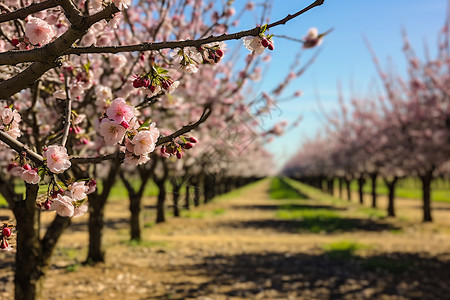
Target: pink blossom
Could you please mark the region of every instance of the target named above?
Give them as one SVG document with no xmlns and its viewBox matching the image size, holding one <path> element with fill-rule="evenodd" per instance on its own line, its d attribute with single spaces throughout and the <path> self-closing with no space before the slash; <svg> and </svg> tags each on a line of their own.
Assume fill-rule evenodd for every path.
<svg viewBox="0 0 450 300">
<path fill-rule="evenodd" d="M 70 197 L 66 196 L 62 196 L 61 194 L 58 194 L 56 199 L 55 197 L 51 205 L 50 210 L 56 210 L 57 214 L 63 217 L 72 217 L 74 214 L 74 210 L 73 201 Z"/>
<path fill-rule="evenodd" d="M 262 43 L 262 39 L 258 36 L 252 37 L 254 36 L 248 36 L 243 39 L 244 45 L 249 51 L 251 51 L 256 54 L 262 54 L 265 48 Z"/>
<path fill-rule="evenodd" d="M 85 182 L 83 181 L 79 181 L 81 182 L 75 182 L 68 187 L 69 190 L 71 195 L 71 198 L 76 201 L 85 199 L 87 196 L 87 192 L 89 191 L 89 187 L 85 185 Z"/>
<path fill-rule="evenodd" d="M 114 5 L 120 10 L 126 9 L 131 4 L 131 0 L 113 0 Z"/>
<path fill-rule="evenodd" d="M 124 67 L 127 62 L 127 60 L 125 56 L 120 54 L 116 54 L 112 56 L 111 55 L 110 62 L 116 72 L 120 71 L 120 69 Z"/>
<path fill-rule="evenodd" d="M 307 35 L 303 38 L 303 47 L 304 49 L 311 48 L 318 46 L 321 44 L 323 35 L 319 35 L 318 30 L 315 28 L 310 28 L 308 31 Z"/>
<path fill-rule="evenodd" d="M 101 121 L 100 128 L 100 133 L 104 138 L 106 144 L 109 145 L 114 145 L 121 142 L 125 134 L 126 130 L 124 127 L 119 124 L 106 118 Z"/>
<path fill-rule="evenodd" d="M 62 173 L 70 167 L 71 165 L 68 154 L 67 153 L 67 149 L 63 146 L 59 146 L 53 145 L 48 147 L 47 151 L 45 151 L 44 155 L 47 160 L 47 166 L 52 173 Z"/>
<path fill-rule="evenodd" d="M 108 108 L 106 113 L 109 118 L 113 120 L 117 123 L 119 124 L 123 122 L 124 121 L 129 122 L 134 115 L 132 109 L 129 105 L 128 106 L 123 98 L 116 98 L 113 102 L 112 100 L 110 107 Z"/>
<path fill-rule="evenodd" d="M 154 123 L 152 123 L 149 130 L 142 131 L 135 135 L 132 141 L 134 145 L 134 154 L 140 156 L 138 155 L 143 155 L 148 154 L 154 151 L 155 147 L 155 145 L 159 136 L 159 130 L 156 128 Z"/>
<path fill-rule="evenodd" d="M 124 162 L 125 164 L 133 166 L 137 166 L 143 164 L 144 164 L 150 160 L 150 158 L 148 155 L 144 155 L 136 156 L 129 152 L 126 152 Z"/>
<path fill-rule="evenodd" d="M 22 179 L 29 184 L 36 184 L 40 181 L 40 177 L 37 172 L 36 169 L 31 169 L 29 170 L 23 169 L 21 176 Z"/>
<path fill-rule="evenodd" d="M 38 44 L 43 45 L 49 43 L 56 34 L 54 28 L 45 21 L 41 19 L 29 16 L 27 23 L 25 27 L 25 34 L 28 38 L 31 44 L 37 45 Z"/>
<path fill-rule="evenodd" d="M 86 202 L 84 203 L 80 206 L 78 207 L 74 207 L 74 212 L 72 216 L 73 217 L 79 217 L 81 216 L 88 211 L 88 206 Z"/>
</svg>

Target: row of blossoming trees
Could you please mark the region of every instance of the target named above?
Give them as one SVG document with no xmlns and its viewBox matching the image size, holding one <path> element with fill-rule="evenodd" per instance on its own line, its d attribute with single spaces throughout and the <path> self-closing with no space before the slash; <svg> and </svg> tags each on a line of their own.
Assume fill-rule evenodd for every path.
<svg viewBox="0 0 450 300">
<path fill-rule="evenodd" d="M 274 98 L 287 86 L 283 82 L 272 94 L 263 94 L 264 108 L 252 108 L 259 100 L 250 101 L 244 96 L 251 94 L 246 84 L 261 77 L 261 64 L 268 60 L 265 49 L 274 50 L 274 42 L 267 30 L 287 22 L 324 2 L 317 0 L 305 8 L 276 22 L 231 34 L 225 33 L 237 25 L 245 11 L 255 10 L 255 3 L 249 2 L 237 13 L 229 1 L 225 4 L 195 0 L 137 1 L 125 0 L 42 0 L 1 0 L 0 5 L 0 99 L 4 100 L 0 113 L 1 164 L 0 191 L 15 215 L 15 224 L 4 224 L 1 233 L 1 250 L 16 250 L 15 275 L 15 299 L 34 299 L 40 297 L 43 279 L 56 243 L 72 218 L 89 212 L 89 248 L 87 262 L 104 261 L 104 251 L 101 244 L 105 205 L 114 183 L 120 177 L 129 192 L 131 217 L 131 239 L 140 239 L 141 201 L 147 181 L 152 180 L 158 185 L 157 222 L 163 222 L 166 196 L 166 181 L 172 183 L 174 216 L 179 215 L 181 187 L 185 187 L 185 198 L 193 188 L 193 204 L 210 200 L 214 195 L 243 184 L 256 176 L 262 176 L 270 170 L 270 157 L 262 147 L 271 134 L 280 134 L 284 124 L 277 124 L 274 128 L 262 129 L 256 117 L 274 105 Z M 224 41 L 242 38 L 250 53 L 240 65 L 225 59 L 228 51 Z M 40 233 L 40 214 L 47 211 L 56 211 L 55 217 L 41 238 Z M 304 49 L 319 45 L 322 36 L 313 29 L 304 39 Z M 25 182 L 25 194 L 18 193 L 15 185 Z M 302 74 L 303 69 L 293 71 L 290 80 Z M 132 183 L 129 178 L 139 178 L 139 187 Z M 268 12 L 268 6 L 264 2 L 261 11 Z M 189 207 L 191 199 L 185 199 L 184 207 Z"/>
<path fill-rule="evenodd" d="M 369 97 L 354 97 L 347 102 L 340 96 L 340 111 L 327 117 L 328 122 L 325 133 L 305 143 L 299 152 L 285 167 L 285 173 L 300 178 L 307 182 L 332 192 L 334 179 L 338 178 L 340 195 L 342 197 L 343 182 L 346 186 L 350 201 L 350 181 L 356 179 L 359 187 L 359 200 L 363 203 L 363 185 L 368 178 L 372 181 L 372 207 L 377 206 L 375 189 L 377 178 L 382 178 L 388 189 L 388 216 L 395 216 L 394 197 L 396 184 L 400 178 L 407 176 L 418 176 L 422 182 L 423 222 L 432 221 L 431 206 L 431 181 L 438 176 L 449 175 L 450 143 L 450 96 L 449 92 L 450 66 L 450 50 L 448 24 L 440 31 L 437 55 L 433 59 L 428 53 L 426 59 L 422 60 L 416 55 L 404 33 L 404 53 L 407 60 L 407 72 L 402 76 L 390 70 L 384 71 L 373 52 L 373 56 L 384 90 L 383 96 Z"/>
</svg>

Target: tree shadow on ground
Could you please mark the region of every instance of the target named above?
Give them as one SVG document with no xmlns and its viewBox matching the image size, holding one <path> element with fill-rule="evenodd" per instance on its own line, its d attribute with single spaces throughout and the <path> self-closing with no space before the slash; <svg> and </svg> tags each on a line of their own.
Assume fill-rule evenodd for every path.
<svg viewBox="0 0 450 300">
<path fill-rule="evenodd" d="M 170 293 L 170 299 L 180 299 L 206 297 L 213 299 L 218 296 L 235 297 L 250 299 L 326 299 L 445 299 L 450 292 L 448 281 L 450 277 L 450 256 L 430 257 L 424 254 L 413 254 L 395 253 L 367 257 L 353 256 L 343 259 L 336 259 L 326 253 L 312 254 L 297 254 L 269 252 L 265 254 L 250 253 L 226 256 L 221 255 L 205 257 L 202 263 L 194 264 L 169 266 L 168 271 L 184 270 L 185 274 L 196 279 L 188 282 L 171 283 Z M 158 297 L 152 297 L 147 299 L 167 299 L 169 294 Z M 397 268 L 392 268 L 393 263 Z"/>
<path fill-rule="evenodd" d="M 344 207 L 337 207 L 329 205 L 310 205 L 304 204 L 306 205 L 300 204 L 280 204 L 278 205 L 235 205 L 231 206 L 231 209 L 237 209 L 258 210 L 269 210 L 276 211 L 276 210 L 285 208 L 287 205 L 292 209 L 298 210 L 307 209 L 324 209 L 338 211 L 344 211 L 348 209 Z"/>
<path fill-rule="evenodd" d="M 112 229 L 120 229 L 129 228 L 129 222 L 130 222 L 128 218 L 118 218 L 114 219 L 105 219 L 104 224 L 105 228 Z M 85 221 L 81 222 L 76 222 L 71 223 L 67 230 L 70 231 L 86 231 L 88 228 L 88 221 Z"/>
<path fill-rule="evenodd" d="M 310 217 L 302 219 L 283 220 L 271 219 L 258 220 L 225 222 L 221 224 L 223 226 L 238 229 L 247 229 L 251 230 L 260 229 L 267 229 L 285 233 L 294 233 L 305 232 L 318 233 L 322 232 L 327 233 L 331 233 L 354 232 L 358 231 L 375 232 L 391 230 L 399 230 L 401 228 L 392 224 L 381 222 L 371 219 L 347 218 L 336 216 L 323 217 L 318 216 L 316 217 Z"/>
</svg>

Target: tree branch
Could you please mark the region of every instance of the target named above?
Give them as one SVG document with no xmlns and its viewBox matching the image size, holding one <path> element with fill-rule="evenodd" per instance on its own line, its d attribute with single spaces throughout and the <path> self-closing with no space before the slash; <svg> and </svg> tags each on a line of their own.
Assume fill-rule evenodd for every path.
<svg viewBox="0 0 450 300">
<path fill-rule="evenodd" d="M 195 40 L 173 41 L 169 41 L 154 43 L 147 42 L 139 44 L 119 46 L 110 46 L 98 47 L 94 46 L 86 47 L 72 47 L 66 50 L 62 55 L 74 54 L 78 55 L 82 54 L 103 53 L 135 52 L 152 51 L 170 48 L 170 49 L 188 47 L 194 47 L 198 48 L 202 45 L 215 42 L 240 39 L 247 36 L 257 36 L 260 32 L 260 27 L 255 27 L 255 28 L 248 30 L 230 34 L 223 34 L 219 36 L 208 36 L 210 37 Z M 38 53 L 40 49 L 32 49 L 34 50 L 10 51 L 0 53 L 0 65 L 5 64 L 16 64 L 22 62 L 38 61 L 45 57 Z M 271 28 L 276 26 L 285 24 L 292 19 L 297 17 L 311 9 L 324 3 L 324 0 L 316 0 L 314 3 L 292 15 L 289 15 L 279 21 L 269 24 L 266 28 Z M 110 15 L 116 12 L 111 5 L 104 10 L 91 17 L 97 16 L 97 18 L 106 18 L 108 14 Z"/>
<path fill-rule="evenodd" d="M 165 143 L 169 142 L 182 135 L 196 128 L 207 119 L 210 115 L 212 111 L 211 105 L 205 106 L 205 108 L 199 120 L 192 124 L 183 126 L 182 128 L 168 136 L 160 137 L 156 143 L 156 146 L 159 146 Z M 117 153 L 94 157 L 71 157 L 71 163 L 74 164 L 100 163 L 104 161 L 111 160 L 123 160 L 125 157 L 125 153 L 121 152 L 115 152 Z"/>
<path fill-rule="evenodd" d="M 42 2 L 38 3 L 34 3 L 24 8 L 19 9 L 15 11 L 3 13 L 4 14 L 0 14 L 0 23 L 1 23 L 17 19 L 25 19 L 28 15 L 42 11 L 51 8 L 58 6 L 59 4 L 57 0 L 49 0 Z"/>
<path fill-rule="evenodd" d="M 0 130 L 0 140 L 6 144 L 11 148 L 20 154 L 24 152 L 27 154 L 27 158 L 28 158 L 38 165 L 41 165 L 43 162 L 43 157 L 35 152 L 31 150 L 22 143 L 19 141 L 11 137 L 11 136 L 4 132 Z"/>
<path fill-rule="evenodd" d="M 65 116 L 64 121 L 65 121 L 62 138 L 61 145 L 65 147 L 68 137 L 70 128 L 71 120 L 72 101 L 69 95 L 69 89 L 67 83 L 68 79 L 66 75 L 65 82 L 66 96 L 65 105 L 66 103 L 65 112 Z"/>
<path fill-rule="evenodd" d="M 59 56 L 72 46 L 73 43 L 84 36 L 84 35 L 91 26 L 99 21 L 110 17 L 119 11 L 114 5 L 110 5 L 100 12 L 86 18 L 83 17 L 82 21 L 78 24 L 74 24 L 63 34 L 53 42 L 39 49 L 34 49 L 29 51 L 35 51 L 41 55 L 41 61 L 36 61 L 37 56 L 34 63 L 22 72 L 10 79 L 0 82 L 0 99 L 5 99 L 24 89 L 31 85 L 45 73 L 52 68 L 58 66 L 60 62 L 58 60 Z M 9 52 L 0 53 L 0 62 L 3 54 L 9 55 Z"/>
</svg>

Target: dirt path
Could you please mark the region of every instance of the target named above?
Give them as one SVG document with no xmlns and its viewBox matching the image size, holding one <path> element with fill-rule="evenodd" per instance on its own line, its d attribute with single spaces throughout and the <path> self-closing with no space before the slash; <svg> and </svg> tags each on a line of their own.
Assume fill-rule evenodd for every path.
<svg viewBox="0 0 450 300">
<path fill-rule="evenodd" d="M 333 205 L 319 200 L 272 200 L 267 194 L 271 180 L 265 180 L 191 211 L 182 218 L 170 218 L 167 223 L 144 229 L 144 243 L 137 245 L 123 242 L 128 238 L 127 223 L 127 201 L 113 201 L 107 205 L 107 227 L 104 240 L 107 247 L 107 263 L 93 267 L 79 265 L 86 255 L 87 238 L 85 217 L 77 219 L 61 240 L 45 285 L 45 299 L 295 299 L 444 299 L 450 292 L 450 228 L 445 222 L 432 225 L 412 224 L 407 221 L 392 221 L 370 218 L 356 206 L 340 203 Z M 0 299 L 11 299 L 12 287 L 11 259 L 1 255 L 0 276 Z M 281 217 L 278 213 L 284 208 L 297 212 L 322 211 L 323 215 L 313 217 L 320 230 L 313 233 L 307 225 L 307 214 L 300 218 Z M 145 213 L 147 222 L 153 219 L 153 213 Z M 154 199 L 148 198 L 145 205 L 154 204 Z"/>
</svg>

